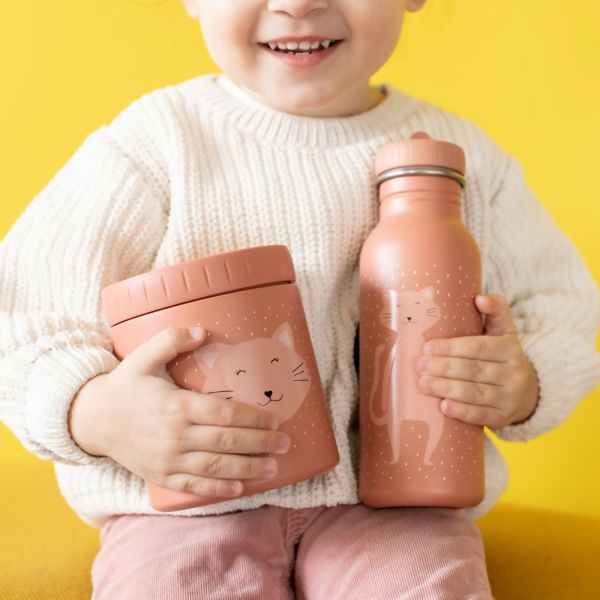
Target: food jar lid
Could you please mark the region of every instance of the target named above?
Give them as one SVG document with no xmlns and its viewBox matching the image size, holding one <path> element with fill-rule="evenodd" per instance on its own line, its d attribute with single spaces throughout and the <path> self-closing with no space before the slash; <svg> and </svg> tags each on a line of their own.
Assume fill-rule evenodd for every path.
<svg viewBox="0 0 600 600">
<path fill-rule="evenodd" d="M 270 245 L 243 249 L 212 255 L 143 273 L 112 284 L 102 289 L 101 294 L 102 308 L 110 326 L 141 315 L 180 304 L 208 297 L 263 285 L 282 283 L 291 283 L 295 281 L 295 271 L 290 253 L 286 245 Z"/>
<path fill-rule="evenodd" d="M 429 135 L 423 132 L 415 132 L 410 139 L 390 143 L 380 147 L 377 151 L 375 161 L 375 175 L 378 179 L 384 172 L 397 167 L 439 167 L 453 171 L 464 176 L 466 165 L 465 154 L 462 148 L 456 144 L 440 140 L 431 139 Z"/>
</svg>

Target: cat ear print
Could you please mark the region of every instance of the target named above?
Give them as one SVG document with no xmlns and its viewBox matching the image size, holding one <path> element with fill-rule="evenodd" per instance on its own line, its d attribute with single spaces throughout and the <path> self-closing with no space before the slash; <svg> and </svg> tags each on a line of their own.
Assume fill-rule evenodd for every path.
<svg viewBox="0 0 600 600">
<path fill-rule="evenodd" d="M 272 336 L 272 339 L 276 340 L 294 350 L 294 343 L 292 329 L 289 323 L 285 322 L 279 327 L 277 329 Z"/>
<path fill-rule="evenodd" d="M 433 286 L 429 286 L 429 287 L 423 289 L 421 292 L 423 295 L 430 299 L 433 299 L 434 293 L 434 288 Z"/>
<path fill-rule="evenodd" d="M 193 352 L 193 356 L 203 372 L 212 368 L 220 355 L 230 347 L 230 345 L 219 343 L 212 343 Z"/>
</svg>

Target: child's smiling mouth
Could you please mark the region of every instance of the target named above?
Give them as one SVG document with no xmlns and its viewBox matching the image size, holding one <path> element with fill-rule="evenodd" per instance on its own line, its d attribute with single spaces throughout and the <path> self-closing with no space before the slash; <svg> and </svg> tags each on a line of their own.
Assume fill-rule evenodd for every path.
<svg viewBox="0 0 600 600">
<path fill-rule="evenodd" d="M 293 67 L 304 67 L 313 66 L 320 63 L 333 54 L 336 50 L 343 40 L 325 40 L 317 45 L 318 41 L 295 43 L 297 42 L 279 43 L 274 42 L 266 43 L 258 43 L 264 50 L 286 64 Z"/>
</svg>

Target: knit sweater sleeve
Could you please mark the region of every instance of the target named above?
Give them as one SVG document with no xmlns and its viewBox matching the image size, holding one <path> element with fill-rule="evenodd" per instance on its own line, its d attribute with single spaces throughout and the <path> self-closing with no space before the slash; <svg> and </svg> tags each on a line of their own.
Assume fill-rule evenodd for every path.
<svg viewBox="0 0 600 600">
<path fill-rule="evenodd" d="M 532 416 L 524 422 L 495 429 L 494 433 L 504 440 L 525 441 L 553 429 L 566 419 L 581 399 L 600 382 L 600 357 L 595 349 L 595 340 L 600 320 L 600 297 L 597 285 L 571 240 L 560 230 L 548 212 L 527 186 L 520 164 L 510 155 L 503 153 L 498 168 L 500 185 L 491 198 L 491 217 L 489 293 L 498 292 L 505 296 L 510 304 L 511 312 L 523 349 L 537 373 L 540 393 L 537 407 Z"/>
<path fill-rule="evenodd" d="M 70 159 L 25 209 L 0 244 L 0 418 L 27 449 L 41 458 L 68 464 L 102 464 L 111 461 L 105 457 L 92 457 L 76 445 L 69 434 L 67 419 L 70 403 L 78 389 L 91 378 L 114 369 L 119 361 L 112 352 L 108 326 L 100 307 L 100 291 L 104 286 L 150 268 L 165 230 L 168 210 L 165 196 L 152 177 L 116 144 L 106 125 L 88 136 Z"/>
</svg>

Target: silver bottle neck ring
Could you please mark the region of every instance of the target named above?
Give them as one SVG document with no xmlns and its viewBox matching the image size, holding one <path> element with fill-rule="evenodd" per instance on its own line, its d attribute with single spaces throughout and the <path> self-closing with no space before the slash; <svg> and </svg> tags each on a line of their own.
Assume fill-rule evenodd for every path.
<svg viewBox="0 0 600 600">
<path fill-rule="evenodd" d="M 465 185 L 465 176 L 459 172 L 449 168 L 432 166 L 406 166 L 392 168 L 384 171 L 376 178 L 375 185 L 378 190 L 383 182 L 396 177 L 422 175 L 437 176 L 448 177 L 458 182 L 463 189 Z"/>
</svg>

